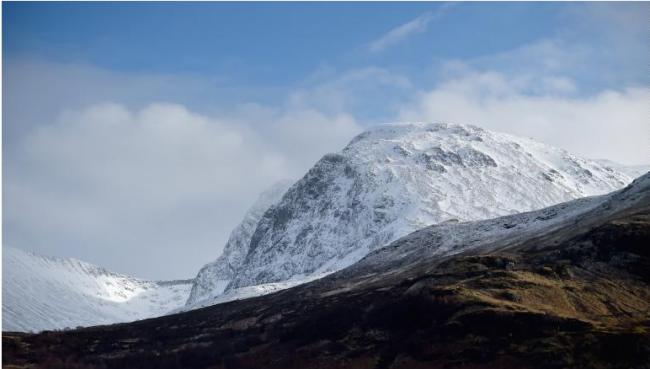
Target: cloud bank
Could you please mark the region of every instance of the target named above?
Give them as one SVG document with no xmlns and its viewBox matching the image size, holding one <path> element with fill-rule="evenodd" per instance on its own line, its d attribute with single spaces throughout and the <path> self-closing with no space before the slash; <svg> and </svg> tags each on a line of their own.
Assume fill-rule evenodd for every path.
<svg viewBox="0 0 650 369">
<path fill-rule="evenodd" d="M 141 109 L 131 109 L 117 103 L 103 103 L 62 113 L 55 123 L 39 126 L 28 133 L 13 147 L 10 159 L 5 162 L 4 211 L 5 242 L 48 254 L 66 255 L 98 263 L 117 271 L 130 272 L 137 270 L 138 276 L 153 278 L 190 278 L 200 265 L 218 255 L 228 235 L 260 192 L 275 181 L 287 178 L 297 178 L 325 153 L 338 149 L 361 130 L 354 119 L 344 115 L 329 116 L 313 110 L 263 111 L 256 118 L 213 118 L 193 112 L 179 104 L 153 103 Z"/>
</svg>

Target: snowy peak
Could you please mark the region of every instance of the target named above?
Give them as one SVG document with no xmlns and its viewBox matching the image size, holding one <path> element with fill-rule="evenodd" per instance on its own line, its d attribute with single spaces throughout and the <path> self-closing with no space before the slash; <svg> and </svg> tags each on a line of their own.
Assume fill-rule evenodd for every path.
<svg viewBox="0 0 650 369">
<path fill-rule="evenodd" d="M 273 206 L 262 216 L 252 237 L 245 260 L 226 290 L 260 284 L 284 281 L 337 270 L 352 264 L 371 251 L 419 228 L 453 219 L 464 221 L 485 219 L 537 209 L 576 198 L 607 193 L 622 187 L 631 181 L 631 177 L 601 164 L 531 140 L 467 125 L 411 123 L 378 126 L 357 136 L 339 153 L 326 155 Z"/>
<path fill-rule="evenodd" d="M 598 162 L 581 158 L 561 149 L 555 148 L 530 139 L 485 130 L 476 126 L 441 123 L 432 124 L 420 123 L 403 123 L 378 126 L 355 137 L 342 152 L 348 156 L 370 165 L 383 166 L 376 159 L 383 159 L 385 163 L 395 166 L 423 166 L 430 171 L 442 173 L 468 171 L 466 170 L 503 166 L 512 168 L 536 180 L 540 177 L 549 182 L 555 182 L 571 191 L 590 194 L 599 194 L 625 185 L 630 180 L 630 176 Z M 526 169 L 536 169 L 536 172 L 527 172 Z"/>
<path fill-rule="evenodd" d="M 3 246 L 3 330 L 28 331 L 114 323 L 137 320 L 161 315 L 180 306 L 185 302 L 191 286 L 191 281 L 170 281 L 160 282 L 143 280 L 111 272 L 101 267 L 74 259 L 45 257 L 19 249 Z"/>
</svg>

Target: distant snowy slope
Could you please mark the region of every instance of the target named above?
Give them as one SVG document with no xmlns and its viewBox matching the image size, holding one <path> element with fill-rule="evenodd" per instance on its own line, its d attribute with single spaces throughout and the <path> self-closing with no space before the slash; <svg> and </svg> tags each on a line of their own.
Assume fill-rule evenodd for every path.
<svg viewBox="0 0 650 369">
<path fill-rule="evenodd" d="M 37 331 L 49 329 L 62 329 L 67 327 L 86 326 L 132 321 L 161 315 L 184 304 L 191 288 L 191 281 L 178 281 L 156 282 L 143 280 L 110 272 L 100 267 L 77 260 L 45 257 L 11 247 L 3 246 L 2 291 L 2 331 Z"/>
<path fill-rule="evenodd" d="M 187 301 L 188 306 L 194 305 L 203 300 L 209 300 L 216 296 L 221 295 L 243 263 L 248 251 L 250 239 L 257 226 L 258 221 L 270 206 L 278 202 L 289 187 L 294 181 L 284 180 L 275 184 L 261 194 L 253 205 L 246 213 L 243 220 L 231 233 L 222 253 L 218 259 L 202 267 L 194 280 L 190 295 Z"/>
<path fill-rule="evenodd" d="M 247 247 L 247 254 L 225 291 L 256 285 L 297 279 L 341 269 L 354 263 L 370 252 L 422 227 L 450 220 L 467 221 L 485 219 L 537 209 L 581 197 L 607 193 L 631 183 L 632 177 L 596 161 L 588 160 L 532 140 L 465 125 L 413 123 L 378 126 L 357 136 L 339 153 L 326 155 L 275 204 L 266 211 L 260 220 Z"/>
<path fill-rule="evenodd" d="M 604 159 L 597 159 L 596 161 L 601 164 L 607 168 L 608 167 L 620 172 L 624 173 L 633 178 L 637 178 L 649 172 L 650 172 L 650 165 L 624 165 L 610 160 Z"/>
</svg>

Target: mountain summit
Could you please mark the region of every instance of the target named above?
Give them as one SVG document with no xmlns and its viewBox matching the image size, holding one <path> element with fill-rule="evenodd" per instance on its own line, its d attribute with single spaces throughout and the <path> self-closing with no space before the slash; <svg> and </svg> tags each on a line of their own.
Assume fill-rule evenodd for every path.
<svg viewBox="0 0 650 369">
<path fill-rule="evenodd" d="M 204 268 L 197 278 L 193 289 L 204 293 L 194 293 L 189 304 L 243 287 L 299 279 L 331 272 L 349 266 L 370 252 L 422 227 L 438 223 L 487 219 L 541 208 L 580 197 L 603 194 L 621 188 L 634 178 L 600 162 L 586 159 L 530 139 L 489 131 L 470 125 L 410 123 L 382 125 L 358 135 L 340 152 L 326 155 L 297 182 L 261 215 L 247 245 L 241 246 L 245 253 L 239 266 L 225 277 L 211 273 L 216 267 Z M 218 292 L 195 284 L 207 285 L 220 279 Z"/>
</svg>

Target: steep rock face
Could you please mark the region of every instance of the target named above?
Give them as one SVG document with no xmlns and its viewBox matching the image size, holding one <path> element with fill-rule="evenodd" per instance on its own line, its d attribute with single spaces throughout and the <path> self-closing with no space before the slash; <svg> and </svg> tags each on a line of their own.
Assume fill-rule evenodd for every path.
<svg viewBox="0 0 650 369">
<path fill-rule="evenodd" d="M 286 180 L 277 183 L 262 193 L 251 208 L 246 213 L 243 220 L 231 233 L 221 255 L 214 261 L 201 268 L 194 280 L 190 294 L 186 302 L 188 306 L 197 304 L 199 302 L 222 294 L 241 266 L 247 254 L 251 237 L 260 219 L 266 210 L 278 201 L 294 181 Z"/>
<path fill-rule="evenodd" d="M 3 246 L 2 326 L 4 331 L 34 331 L 58 329 L 133 321 L 162 315 L 183 305 L 189 293 L 192 281 L 148 281 L 110 272 L 100 267 L 74 259 L 54 258 L 41 256 L 15 248 Z"/>
<path fill-rule="evenodd" d="M 419 228 L 445 221 L 466 221 L 484 219 L 536 209 L 576 198 L 606 193 L 622 187 L 632 180 L 630 176 L 595 161 L 583 159 L 565 151 L 524 138 L 488 131 L 472 126 L 445 124 L 416 124 L 381 125 L 356 137 L 339 153 L 326 155 L 272 207 L 265 212 L 252 235 L 246 256 L 226 290 L 265 283 L 278 282 L 338 270 L 350 265 L 371 251 Z"/>
</svg>

